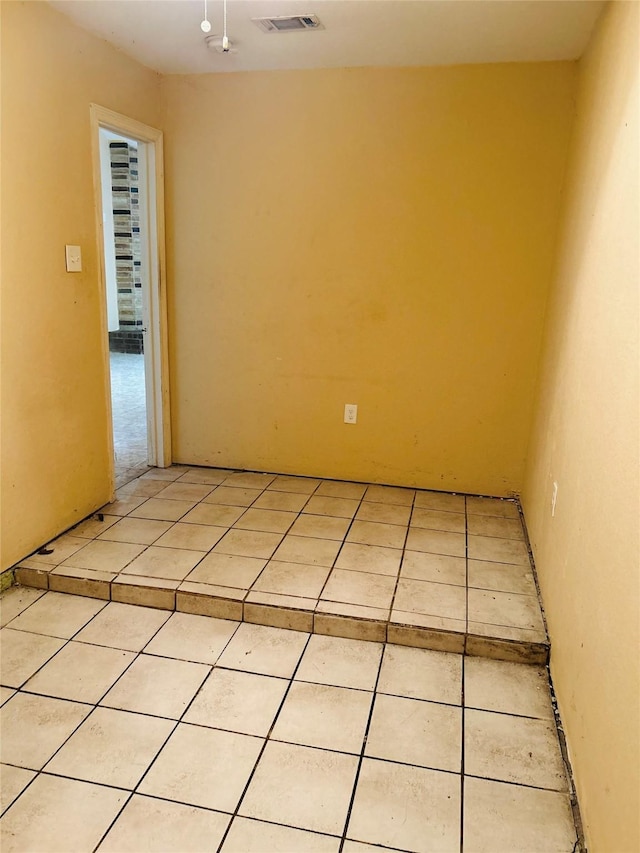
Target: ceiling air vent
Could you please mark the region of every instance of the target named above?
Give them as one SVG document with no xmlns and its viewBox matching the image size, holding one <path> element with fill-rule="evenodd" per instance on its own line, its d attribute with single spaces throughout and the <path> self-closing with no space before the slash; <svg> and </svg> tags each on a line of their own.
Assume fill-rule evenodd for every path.
<svg viewBox="0 0 640 853">
<path fill-rule="evenodd" d="M 322 29 L 323 26 L 316 15 L 297 15 L 295 16 L 283 16 L 254 18 L 250 19 L 261 29 L 267 33 L 300 31 L 307 30 Z"/>
</svg>

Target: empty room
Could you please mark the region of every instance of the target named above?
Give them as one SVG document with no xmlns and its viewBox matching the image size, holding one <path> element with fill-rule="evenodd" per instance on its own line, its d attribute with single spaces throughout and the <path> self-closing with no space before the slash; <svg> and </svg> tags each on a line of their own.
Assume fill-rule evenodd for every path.
<svg viewBox="0 0 640 853">
<path fill-rule="evenodd" d="M 1 435 L 0 826 L 2 851 L 219 851 L 223 853 L 441 853 L 634 853 L 640 846 L 640 428 L 639 3 L 579 0 L 1 0 Z"/>
</svg>

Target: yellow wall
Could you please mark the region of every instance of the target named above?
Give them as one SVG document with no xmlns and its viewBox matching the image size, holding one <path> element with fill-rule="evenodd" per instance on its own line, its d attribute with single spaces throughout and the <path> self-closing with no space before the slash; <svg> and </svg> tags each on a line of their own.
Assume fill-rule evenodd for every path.
<svg viewBox="0 0 640 853">
<path fill-rule="evenodd" d="M 189 462 L 499 494 L 521 489 L 546 295 L 551 273 L 562 178 L 572 116 L 575 63 L 551 63 L 419 69 L 364 69 L 185 76 L 164 78 L 173 427 L 175 461 Z M 359 424 L 349 427 L 342 422 L 344 403 L 359 404 Z"/>
<path fill-rule="evenodd" d="M 2 2 L 2 568 L 7 567 L 109 499 L 106 412 L 101 343 L 101 308 L 98 282 L 89 118 L 89 103 L 94 102 L 155 126 L 159 120 L 159 77 L 78 28 L 42 2 Z M 65 243 L 82 246 L 84 272 L 67 275 L 64 264 Z"/>
<path fill-rule="evenodd" d="M 580 67 L 577 125 L 572 144 L 567 196 L 553 298 L 549 312 L 539 399 L 523 501 L 538 570 L 552 643 L 552 670 L 576 779 L 589 849 L 597 853 L 634 853 L 640 849 L 638 819 L 640 757 L 638 745 L 640 722 L 638 661 L 640 608 L 639 523 L 640 514 L 639 465 L 638 333 L 640 274 L 638 86 L 639 4 L 618 2 L 608 10 Z M 549 510 L 553 481 L 559 484 L 554 518 Z"/>
</svg>

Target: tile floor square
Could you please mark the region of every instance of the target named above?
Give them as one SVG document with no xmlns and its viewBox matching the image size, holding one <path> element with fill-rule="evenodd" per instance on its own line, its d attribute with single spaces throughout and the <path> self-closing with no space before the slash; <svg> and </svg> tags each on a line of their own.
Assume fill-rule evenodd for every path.
<svg viewBox="0 0 640 853">
<path fill-rule="evenodd" d="M 466 529 L 464 514 L 444 511 L 432 510 L 416 507 L 413 511 L 411 518 L 411 527 L 435 530 L 444 532 L 465 533 Z"/>
<path fill-rule="evenodd" d="M 460 655 L 396 645 L 386 644 L 377 689 L 379 693 L 443 703 L 460 705 L 462 700 L 462 660 Z"/>
<path fill-rule="evenodd" d="M 500 563 L 486 561 L 468 560 L 468 584 L 470 588 L 479 588 L 533 596 L 537 595 L 533 574 L 529 566 Z"/>
<path fill-rule="evenodd" d="M 72 529 L 74 536 L 92 539 L 96 538 L 120 520 L 119 515 L 100 513 L 101 514 L 92 516 Z"/>
<path fill-rule="evenodd" d="M 233 528 L 247 530 L 278 533 L 285 534 L 297 518 L 297 513 L 277 510 L 249 508 L 235 523 Z"/>
<path fill-rule="evenodd" d="M 89 541 L 83 540 L 85 545 L 62 563 L 62 565 L 100 571 L 119 572 L 140 554 L 144 551 L 144 545 L 96 540 Z"/>
<path fill-rule="evenodd" d="M 222 505 L 234 507 L 249 507 L 262 493 L 262 489 L 258 488 L 252 488 L 230 487 L 223 484 L 214 489 L 202 502 L 208 504 Z"/>
<path fill-rule="evenodd" d="M 467 596 L 465 588 L 460 586 L 401 578 L 398 583 L 394 601 L 394 608 L 402 611 L 444 617 L 448 619 L 465 620 L 467 615 Z"/>
<path fill-rule="evenodd" d="M 64 851 L 68 853 L 82 853 L 94 849 L 126 801 L 129 794 L 125 791 L 80 781 L 41 774 L 29 786 L 4 815 L 0 827 L 0 847 L 4 853 L 23 853 L 27 851 Z"/>
<path fill-rule="evenodd" d="M 401 579 L 410 579 L 462 586 L 466 586 L 466 574 L 467 570 L 465 558 L 453 556 L 406 550 L 403 557 L 400 575 Z"/>
<path fill-rule="evenodd" d="M 345 541 L 357 543 L 398 549 L 404 547 L 408 529 L 404 526 L 368 521 L 354 520 Z"/>
<path fill-rule="evenodd" d="M 271 628 L 242 622 L 218 661 L 218 665 L 222 667 L 278 677 L 291 678 L 309 638 L 306 633 L 282 629 Z"/>
<path fill-rule="evenodd" d="M 146 519 L 153 519 L 167 521 L 178 521 L 195 506 L 196 501 L 174 500 L 150 498 L 130 513 L 128 517 L 134 517 Z"/>
<path fill-rule="evenodd" d="M 477 710 L 465 709 L 465 773 L 474 776 L 560 791 L 567 791 L 567 777 L 559 749 L 556 729 L 549 721 L 519 717 Z"/>
<path fill-rule="evenodd" d="M 149 608 L 141 608 L 133 605 L 109 602 L 96 617 L 77 634 L 76 640 L 85 643 L 138 652 L 142 649 L 170 617 L 170 612 Z"/>
<path fill-rule="evenodd" d="M 300 564 L 289 562 L 282 562 L 271 560 L 252 586 L 254 591 L 266 592 L 311 598 L 318 598 L 330 573 L 330 568 Z"/>
<path fill-rule="evenodd" d="M 32 562 L 47 565 L 58 565 L 87 544 L 86 539 L 69 534 L 63 534 L 29 557 Z"/>
<path fill-rule="evenodd" d="M 289 683 L 288 680 L 234 670 L 215 668 L 195 698 L 184 717 L 184 722 L 251 735 L 266 737 L 281 704 Z"/>
<path fill-rule="evenodd" d="M 104 708 L 96 708 L 44 768 L 49 773 L 132 790 L 149 766 L 172 731 L 174 723 L 168 720 Z"/>
<path fill-rule="evenodd" d="M 202 664 L 144 654 L 138 656 L 132 664 L 101 701 L 101 706 L 174 719 L 180 718 L 210 672 L 210 667 Z"/>
<path fill-rule="evenodd" d="M 180 482 L 200 484 L 215 486 L 221 484 L 224 480 L 231 472 L 231 470 L 210 468 L 189 468 L 186 472 L 179 477 L 175 482 Z"/>
<path fill-rule="evenodd" d="M 514 501 L 470 496 L 466 498 L 466 505 L 468 514 L 473 515 L 483 515 L 504 518 L 519 519 L 518 507 Z"/>
<path fill-rule="evenodd" d="M 0 680 L 3 686 L 19 688 L 38 670 L 63 647 L 65 643 L 62 639 L 13 630 L 7 627 L 0 630 L 0 643 L 2 650 L 0 657 Z"/>
<path fill-rule="evenodd" d="M 236 631 L 239 623 L 231 621 L 202 616 L 180 613 L 173 613 L 170 618 L 145 648 L 145 652 L 150 654 L 213 665 L 218 659 Z"/>
<path fill-rule="evenodd" d="M 460 853 L 460 775 L 364 758 L 360 772 L 346 837 L 354 840 L 384 845 L 391 848 L 416 853 Z"/>
<path fill-rule="evenodd" d="M 507 539 L 524 540 L 524 533 L 521 521 L 519 519 L 470 514 L 468 520 L 468 531 L 470 535 L 482 535 L 482 536 L 503 538 Z"/>
<path fill-rule="evenodd" d="M 335 497 L 360 501 L 364 495 L 367 488 L 366 484 L 337 481 L 325 480 L 320 483 L 315 493 L 316 495 L 321 496 Z"/>
<path fill-rule="evenodd" d="M 551 720 L 553 719 L 553 708 L 551 703 L 547 673 L 545 668 L 531 665 L 506 662 L 477 657 L 467 657 L 464 664 L 465 678 L 465 705 L 469 708 L 473 708 Z"/>
<path fill-rule="evenodd" d="M 123 810 L 98 849 L 102 853 L 139 853 L 143 850 L 147 853 L 201 853 L 206 850 L 216 850 L 229 824 L 230 816 L 216 812 L 182 804 L 134 794 Z"/>
<path fill-rule="evenodd" d="M 272 739 L 330 750 L 360 754 L 371 707 L 372 695 L 368 692 L 299 681 L 292 683 L 271 735 Z"/>
<path fill-rule="evenodd" d="M 576 834 L 568 795 L 556 792 L 467 777 L 464 783 L 464 850 L 468 853 L 529 853 L 533 851 L 563 851 L 570 853 L 576 849 Z"/>
<path fill-rule="evenodd" d="M 106 606 L 105 602 L 79 596 L 74 596 L 69 599 L 67 595 L 55 592 L 48 592 L 12 621 L 11 628 L 38 634 L 43 634 L 69 640 Z"/>
<path fill-rule="evenodd" d="M 195 523 L 187 523 L 179 522 L 174 525 L 155 542 L 156 546 L 207 552 L 219 541 L 226 532 L 228 528 L 209 525 L 203 525 Z"/>
<path fill-rule="evenodd" d="M 461 533 L 455 533 L 412 527 L 409 531 L 406 544 L 406 550 L 419 551 L 452 556 L 465 557 L 466 551 L 465 535 Z"/>
<path fill-rule="evenodd" d="M 378 694 L 375 701 L 365 752 L 367 756 L 457 773 L 461 772 L 462 744 L 462 710 L 458 707 L 418 700 Z"/>
<path fill-rule="evenodd" d="M 0 815 L 14 802 L 36 775 L 35 771 L 8 765 L 0 764 Z"/>
<path fill-rule="evenodd" d="M 171 736 L 139 787 L 138 792 L 188 804 L 232 813 L 236 807 L 264 744 L 262 739 L 245 735 L 180 723 Z"/>
<path fill-rule="evenodd" d="M 527 566 L 530 564 L 529 555 L 527 547 L 523 541 L 512 539 L 505 539 L 476 535 L 468 535 L 468 555 L 470 559 L 516 564 Z"/>
<path fill-rule="evenodd" d="M 226 530 L 238 520 L 245 512 L 245 507 L 231 506 L 214 503 L 208 503 L 204 501 L 198 504 L 181 519 L 181 523 L 189 523 L 212 526 Z"/>
<path fill-rule="evenodd" d="M 347 570 L 334 569 L 322 592 L 321 600 L 336 601 L 352 604 L 356 604 L 388 610 L 393 599 L 396 583 L 395 577 Z"/>
<path fill-rule="evenodd" d="M 479 622 L 525 629 L 544 631 L 544 625 L 537 600 L 534 596 L 515 594 L 492 590 L 468 589 L 468 617 L 470 622 Z"/>
<path fill-rule="evenodd" d="M 353 518 L 359 506 L 359 500 L 337 497 L 332 497 L 320 495 L 316 493 L 308 501 L 304 506 L 304 513 L 308 513 L 316 515 L 339 517 L 349 519 Z"/>
<path fill-rule="evenodd" d="M 45 591 L 21 586 L 14 585 L 5 591 L 0 598 L 0 627 L 4 627 L 9 622 L 24 611 L 45 594 Z"/>
<path fill-rule="evenodd" d="M 194 582 L 205 583 L 241 589 L 249 589 L 258 577 L 267 563 L 266 559 L 224 554 L 213 552 L 206 556 L 187 577 L 189 581 Z"/>
<path fill-rule="evenodd" d="M 82 702 L 97 703 L 133 660 L 135 655 L 131 652 L 72 641 L 67 643 L 58 654 L 27 682 L 25 689 L 32 692 Z"/>
<path fill-rule="evenodd" d="M 301 514 L 292 526 L 290 531 L 292 536 L 312 537 L 321 539 L 342 541 L 343 540 L 351 522 L 348 518 L 343 518 L 324 515 Z"/>
<path fill-rule="evenodd" d="M 376 683 L 384 645 L 378 643 L 313 634 L 310 639 L 295 676 L 297 680 L 350 688 L 373 691 Z"/>
<path fill-rule="evenodd" d="M 411 506 L 403 506 L 387 503 L 378 503 L 365 500 L 360 505 L 355 517 L 357 521 L 364 521 L 382 523 L 397 525 L 406 527 L 409 523 L 411 512 Z"/>
<path fill-rule="evenodd" d="M 307 504 L 309 500 L 309 495 L 266 490 L 253 502 L 252 506 L 257 509 L 274 510 L 296 513 L 300 512 Z"/>
<path fill-rule="evenodd" d="M 410 489 L 380 485 L 369 485 L 366 490 L 364 497 L 364 501 L 368 501 L 405 506 L 411 506 L 415 495 L 415 491 Z"/>
<path fill-rule="evenodd" d="M 174 482 L 162 489 L 156 496 L 157 499 L 174 499 L 188 501 L 199 501 L 206 497 L 213 489 L 213 487 L 205 484 L 193 484 L 180 481 L 182 482 Z"/>
<path fill-rule="evenodd" d="M 234 555 L 267 559 L 271 557 L 282 540 L 282 535 L 278 533 L 233 529 L 226 533 L 214 548 L 215 552 Z"/>
<path fill-rule="evenodd" d="M 400 549 L 387 548 L 374 545 L 366 545 L 351 543 L 344 543 L 335 564 L 336 568 L 384 575 L 397 576 L 400 568 L 402 553 Z"/>
<path fill-rule="evenodd" d="M 415 497 L 414 506 L 418 508 L 431 510 L 464 513 L 466 501 L 464 496 L 451 494 L 442 492 L 426 491 L 417 491 Z"/>
<path fill-rule="evenodd" d="M 294 476 L 281 475 L 274 478 L 268 488 L 271 490 L 304 494 L 312 494 L 320 483 L 320 480 L 310 478 Z"/>
<path fill-rule="evenodd" d="M 358 757 L 309 747 L 273 742 L 268 742 L 239 809 L 240 815 L 324 833 L 338 835 L 343 832 L 358 765 Z"/>
<path fill-rule="evenodd" d="M 16 693 L 0 712 L 0 728 L 2 732 L 0 743 L 0 762 L 39 771 L 93 709 L 91 705 L 25 693 Z"/>
<path fill-rule="evenodd" d="M 274 560 L 331 567 L 340 548 L 340 542 L 336 540 L 295 536 L 288 534 L 282 541 L 274 555 Z"/>
<path fill-rule="evenodd" d="M 205 552 L 192 550 L 164 547 L 150 546 L 130 563 L 122 572 L 122 576 L 135 575 L 152 578 L 174 580 L 183 580 L 204 556 Z"/>
<path fill-rule="evenodd" d="M 240 488 L 256 488 L 261 491 L 271 484 L 276 479 L 274 474 L 248 472 L 242 471 L 240 472 L 233 472 L 226 476 L 223 482 L 224 486 L 232 486 Z"/>
<path fill-rule="evenodd" d="M 98 537 L 101 540 L 121 542 L 134 544 L 151 545 L 173 526 L 173 522 L 127 517 L 119 520 Z"/>
</svg>

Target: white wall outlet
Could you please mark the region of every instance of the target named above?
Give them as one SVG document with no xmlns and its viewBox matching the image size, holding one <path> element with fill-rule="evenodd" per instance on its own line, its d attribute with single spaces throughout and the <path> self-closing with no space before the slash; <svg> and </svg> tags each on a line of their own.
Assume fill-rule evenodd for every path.
<svg viewBox="0 0 640 853">
<path fill-rule="evenodd" d="M 78 272 L 82 271 L 81 247 L 76 245 L 65 245 L 66 272 Z"/>
<path fill-rule="evenodd" d="M 557 499 L 558 489 L 558 483 L 554 481 L 552 490 L 551 507 L 551 516 L 554 517 L 555 515 L 555 511 Z"/>
<path fill-rule="evenodd" d="M 344 415 L 344 423 L 351 424 L 357 424 L 357 412 L 358 406 L 355 404 L 345 404 Z"/>
</svg>

